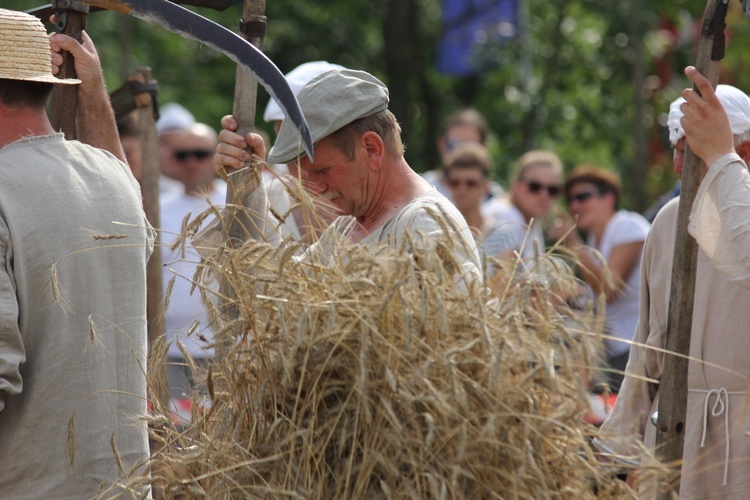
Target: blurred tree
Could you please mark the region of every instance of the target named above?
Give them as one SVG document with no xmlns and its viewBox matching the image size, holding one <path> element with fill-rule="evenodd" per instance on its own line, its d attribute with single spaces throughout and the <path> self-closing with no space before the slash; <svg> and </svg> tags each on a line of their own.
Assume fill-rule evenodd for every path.
<svg viewBox="0 0 750 500">
<path fill-rule="evenodd" d="M 496 178 L 502 182 L 516 158 L 529 148 L 550 148 L 559 152 L 567 167 L 583 162 L 595 163 L 618 170 L 625 180 L 625 205 L 647 201 L 666 190 L 675 179 L 664 127 L 669 103 L 686 83 L 681 70 L 692 61 L 694 19 L 700 20 L 705 3 L 685 0 L 653 0 L 637 2 L 602 2 L 598 0 L 522 0 L 529 16 L 526 39 L 488 48 L 483 55 L 492 65 L 485 73 L 468 79 L 439 74 L 435 68 L 436 48 L 441 29 L 441 0 L 329 0 L 320 3 L 309 0 L 267 0 L 268 31 L 263 49 L 284 73 L 309 60 L 323 59 L 357 69 L 365 69 L 386 82 L 391 90 L 391 108 L 402 123 L 409 163 L 419 171 L 436 166 L 435 140 L 440 120 L 458 106 L 473 105 L 486 116 L 494 133 L 491 145 L 497 167 Z M 127 74 L 140 66 L 150 66 L 160 85 L 159 102 L 178 101 L 190 109 L 198 119 L 218 128 L 220 117 L 231 111 L 235 64 L 213 50 L 120 14 L 97 13 L 89 17 L 89 31 L 99 50 L 110 89 L 120 85 Z M 750 37 L 750 27 L 734 5 L 729 19 L 733 34 L 727 46 L 727 72 L 743 88 L 745 52 L 734 41 Z M 236 31 L 241 8 L 233 7 L 222 13 L 200 8 L 192 9 Z M 0 0 L 1 7 L 26 10 L 43 1 Z M 636 155 L 638 131 L 646 130 L 647 157 Z M 269 96 L 260 90 L 258 108 L 261 113 Z M 271 133 L 271 127 L 258 121 L 258 126 Z"/>
</svg>

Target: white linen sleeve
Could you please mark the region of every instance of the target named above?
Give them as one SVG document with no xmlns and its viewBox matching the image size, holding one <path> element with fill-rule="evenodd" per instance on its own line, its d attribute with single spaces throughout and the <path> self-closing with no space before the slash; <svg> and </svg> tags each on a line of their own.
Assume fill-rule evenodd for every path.
<svg viewBox="0 0 750 500">
<path fill-rule="evenodd" d="M 734 283 L 745 288 L 750 288 L 750 175 L 745 164 L 737 154 L 733 153 L 722 156 L 710 168 L 698 191 L 690 215 L 689 232 L 696 240 L 700 247 L 722 275 Z"/>
</svg>

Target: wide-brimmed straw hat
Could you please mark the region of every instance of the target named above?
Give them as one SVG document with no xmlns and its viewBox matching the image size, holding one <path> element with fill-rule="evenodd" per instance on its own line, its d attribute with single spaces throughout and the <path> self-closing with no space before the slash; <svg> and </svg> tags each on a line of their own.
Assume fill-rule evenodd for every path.
<svg viewBox="0 0 750 500">
<path fill-rule="evenodd" d="M 0 52 L 0 79 L 6 79 L 48 83 L 75 84 L 81 83 L 79 79 L 62 79 L 55 77 L 52 73 L 52 68 L 48 35 L 41 21 L 33 16 L 21 12 L 4 9 L 0 9 L 0 44 L 6 48 Z"/>
</svg>

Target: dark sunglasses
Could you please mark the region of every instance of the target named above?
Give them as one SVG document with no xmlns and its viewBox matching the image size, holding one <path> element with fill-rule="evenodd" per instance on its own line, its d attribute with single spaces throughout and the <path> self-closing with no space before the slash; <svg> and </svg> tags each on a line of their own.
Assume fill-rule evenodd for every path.
<svg viewBox="0 0 750 500">
<path fill-rule="evenodd" d="M 554 197 L 558 196 L 560 192 L 560 186 L 556 185 L 545 185 L 536 181 L 528 181 L 527 185 L 531 193 L 537 194 L 544 189 L 548 192 L 549 196 Z"/>
<path fill-rule="evenodd" d="M 584 202 L 589 199 L 600 194 L 598 191 L 585 191 L 572 196 L 567 196 L 567 204 L 569 205 L 574 202 Z"/>
<path fill-rule="evenodd" d="M 201 160 L 205 159 L 211 155 L 213 151 L 207 150 L 185 150 L 181 151 L 174 151 L 174 155 L 176 159 L 182 162 L 187 161 L 190 157 L 194 157 L 197 160 Z"/>
<path fill-rule="evenodd" d="M 472 189 L 476 188 L 480 185 L 480 181 L 475 179 L 468 179 L 464 180 L 458 179 L 450 179 L 446 181 L 451 188 L 456 188 L 463 184 L 467 186 L 468 188 Z"/>
</svg>

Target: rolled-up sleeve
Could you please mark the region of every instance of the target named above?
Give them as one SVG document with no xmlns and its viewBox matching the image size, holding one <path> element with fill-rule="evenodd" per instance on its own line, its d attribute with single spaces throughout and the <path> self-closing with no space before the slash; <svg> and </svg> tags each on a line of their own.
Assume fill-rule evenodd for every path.
<svg viewBox="0 0 750 500">
<path fill-rule="evenodd" d="M 18 324 L 19 310 L 12 267 L 13 261 L 13 252 L 8 229 L 4 222 L 0 218 L 0 412 L 4 409 L 6 396 L 20 393 L 22 389 L 22 381 L 19 370 L 20 365 L 25 361 L 25 351 Z"/>
<path fill-rule="evenodd" d="M 721 274 L 734 283 L 745 288 L 750 288 L 750 175 L 745 164 L 737 154 L 733 153 L 722 156 L 711 166 L 697 193 L 690 216 L 689 231 L 704 252 Z"/>
</svg>

